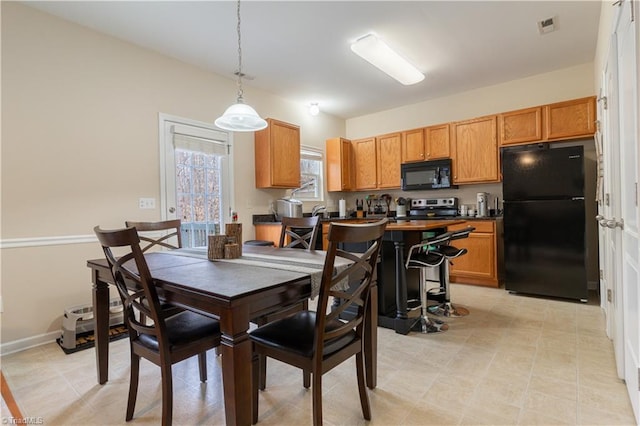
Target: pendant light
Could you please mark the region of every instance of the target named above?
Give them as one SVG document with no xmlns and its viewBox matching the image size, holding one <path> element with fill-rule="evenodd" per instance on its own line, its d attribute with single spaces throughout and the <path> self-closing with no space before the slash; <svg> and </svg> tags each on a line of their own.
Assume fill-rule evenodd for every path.
<svg viewBox="0 0 640 426">
<path fill-rule="evenodd" d="M 215 125 L 220 128 L 225 130 L 237 132 L 248 132 L 261 130 L 267 127 L 267 122 L 259 116 L 255 110 L 250 106 L 244 103 L 242 85 L 242 79 L 243 75 L 242 70 L 241 32 L 240 5 L 240 0 L 237 1 L 237 25 L 238 47 L 238 59 L 237 84 L 237 102 L 226 109 L 223 115 L 215 120 Z"/>
</svg>

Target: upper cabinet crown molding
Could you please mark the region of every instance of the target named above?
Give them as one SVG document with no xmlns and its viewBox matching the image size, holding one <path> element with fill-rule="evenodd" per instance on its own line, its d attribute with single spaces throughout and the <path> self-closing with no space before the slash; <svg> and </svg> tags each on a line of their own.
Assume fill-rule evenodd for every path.
<svg viewBox="0 0 640 426">
<path fill-rule="evenodd" d="M 268 128 L 255 132 L 254 136 L 255 152 L 255 174 L 256 188 L 298 188 L 300 184 L 300 130 L 298 126 L 273 119 L 267 118 Z"/>
</svg>

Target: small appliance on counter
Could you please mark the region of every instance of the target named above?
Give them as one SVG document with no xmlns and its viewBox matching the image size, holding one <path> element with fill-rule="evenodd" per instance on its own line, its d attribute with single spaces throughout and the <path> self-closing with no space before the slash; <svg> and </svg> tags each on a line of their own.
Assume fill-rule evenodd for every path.
<svg viewBox="0 0 640 426">
<path fill-rule="evenodd" d="M 489 201 L 489 194 L 486 192 L 478 192 L 477 195 L 477 206 L 476 204 L 477 217 L 485 217 L 489 216 L 489 209 L 488 205 Z"/>
<path fill-rule="evenodd" d="M 418 199 L 411 199 L 409 214 L 410 219 L 434 219 L 454 217 L 458 215 L 458 197 L 450 197 L 448 198 Z"/>
<path fill-rule="evenodd" d="M 280 221 L 284 217 L 293 217 L 298 218 L 303 216 L 302 210 L 303 205 L 301 201 L 293 199 L 278 199 L 276 202 L 276 210 L 275 212 L 276 220 Z"/>
</svg>

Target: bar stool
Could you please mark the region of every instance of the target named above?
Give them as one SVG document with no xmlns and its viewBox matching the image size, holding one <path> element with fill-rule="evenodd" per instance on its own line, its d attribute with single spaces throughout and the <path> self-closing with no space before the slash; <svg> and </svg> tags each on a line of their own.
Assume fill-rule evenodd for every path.
<svg viewBox="0 0 640 426">
<path fill-rule="evenodd" d="M 407 269 L 414 268 L 419 269 L 420 277 L 420 307 L 421 313 L 419 319 L 422 333 L 431 333 L 442 332 L 448 330 L 448 325 L 442 321 L 428 317 L 427 282 L 434 282 L 427 278 L 427 269 L 439 267 L 446 263 L 446 256 L 434 250 L 438 245 L 448 241 L 451 233 L 445 233 L 425 240 L 418 244 L 412 246 L 409 251 L 405 265 Z"/>
<path fill-rule="evenodd" d="M 450 299 L 449 265 L 453 259 L 457 258 L 467 253 L 467 248 L 459 248 L 446 244 L 452 240 L 467 238 L 470 233 L 476 228 L 468 227 L 461 230 L 449 232 L 449 239 L 444 241 L 433 250 L 447 260 L 440 265 L 439 287 L 427 290 L 427 298 L 441 302 L 427 308 L 430 313 L 438 316 L 457 317 L 468 315 L 469 311 L 466 308 L 453 305 Z"/>
</svg>

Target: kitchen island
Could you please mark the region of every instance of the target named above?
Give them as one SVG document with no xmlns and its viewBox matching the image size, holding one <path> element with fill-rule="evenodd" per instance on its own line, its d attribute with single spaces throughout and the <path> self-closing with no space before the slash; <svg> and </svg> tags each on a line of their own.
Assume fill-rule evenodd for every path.
<svg viewBox="0 0 640 426">
<path fill-rule="evenodd" d="M 466 223 L 464 219 L 398 220 L 391 218 L 385 233 L 377 271 L 378 279 L 378 293 L 374 296 L 378 309 L 378 325 L 386 328 L 390 328 L 401 334 L 407 334 L 418 318 L 409 317 L 408 303 L 409 297 L 419 299 L 419 272 L 415 269 L 406 270 L 405 265 L 406 257 L 411 246 L 420 242 L 425 239 L 428 233 L 438 234 L 446 231 L 451 226 L 459 226 Z M 345 222 L 360 223 L 380 220 L 376 218 L 328 218 L 322 220 L 323 236 L 326 236 L 331 222 Z M 345 250 L 356 251 L 366 249 L 365 247 L 349 246 Z M 266 222 L 264 220 L 253 223 L 264 225 L 268 223 L 273 226 L 280 222 Z M 321 247 L 319 243 L 317 249 Z"/>
</svg>

